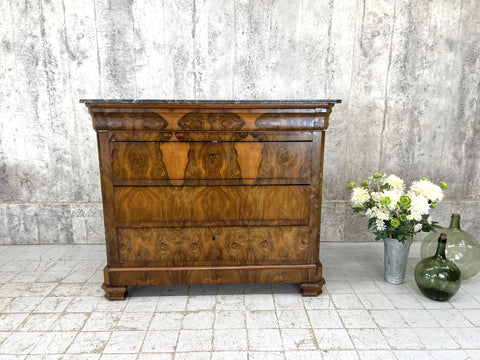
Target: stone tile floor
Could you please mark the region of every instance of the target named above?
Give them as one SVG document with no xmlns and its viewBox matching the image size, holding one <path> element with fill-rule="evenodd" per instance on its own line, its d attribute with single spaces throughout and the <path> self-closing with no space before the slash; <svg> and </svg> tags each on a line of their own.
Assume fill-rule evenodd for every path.
<svg viewBox="0 0 480 360">
<path fill-rule="evenodd" d="M 72 246 L 0 246 L 0 359 L 54 360 L 61 359 L 107 360 L 220 359 L 275 359 L 295 360 L 302 359 L 480 359 L 480 274 L 464 282 L 458 294 L 448 302 L 434 302 L 422 296 L 416 287 L 413 277 L 413 268 L 419 260 L 419 242 L 411 248 L 405 284 L 389 285 L 383 281 L 383 245 L 379 243 L 322 243 L 321 257 L 327 282 L 323 294 L 315 298 L 301 298 L 297 285 L 281 284 L 159 287 L 130 287 L 127 301 L 108 302 L 100 289 L 105 258 L 104 246 L 94 245 Z"/>
</svg>

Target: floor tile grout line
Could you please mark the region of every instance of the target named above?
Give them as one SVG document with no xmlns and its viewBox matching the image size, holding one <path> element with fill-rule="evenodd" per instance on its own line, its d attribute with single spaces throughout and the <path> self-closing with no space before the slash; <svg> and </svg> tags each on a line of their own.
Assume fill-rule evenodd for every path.
<svg viewBox="0 0 480 360">
<path fill-rule="evenodd" d="M 313 336 L 313 340 L 317 350 L 320 351 L 322 351 L 318 342 L 309 314 L 305 304 L 305 297 L 302 297 L 302 301 L 303 309 L 304 310 L 307 317 L 308 323 L 309 323 L 311 332 Z M 321 293 L 319 295 L 320 297 L 323 293 L 323 291 L 322 290 Z"/>
<path fill-rule="evenodd" d="M 357 347 L 354 342 L 350 332 L 349 332 L 347 326 L 346 328 L 345 323 L 343 319 L 338 312 L 339 309 L 333 300 L 332 298 L 332 303 L 336 314 L 340 320 L 341 324 L 342 322 L 342 327 L 345 331 L 346 332 L 349 339 L 352 344 L 353 348 L 355 351 L 358 357 L 360 358 L 360 355 L 358 351 Z M 347 279 L 347 281 L 354 292 L 356 294 L 353 287 L 352 287 L 350 282 Z"/>
<path fill-rule="evenodd" d="M 137 353 L 137 357 L 135 358 L 138 358 L 144 346 L 146 338 L 148 333 L 148 329 L 150 328 L 150 325 L 153 320 L 154 315 L 155 313 L 155 309 L 154 309 L 151 316 L 145 331 L 145 333 L 141 342 L 139 349 Z M 125 312 L 122 313 L 125 314 Z"/>
<path fill-rule="evenodd" d="M 215 332 L 214 328 L 216 317 L 216 311 L 218 303 L 219 288 L 217 285 L 215 297 L 215 302 L 213 310 L 213 317 L 211 329 L 212 334 L 210 350 L 210 360 L 212 360 L 214 348 Z"/>
<path fill-rule="evenodd" d="M 177 353 L 178 345 L 179 343 L 182 330 L 186 330 L 184 328 L 183 321 L 188 311 L 188 303 L 190 302 L 191 294 L 191 290 L 192 286 L 188 284 L 187 291 L 187 300 L 184 307 L 182 320 L 181 321 L 180 328 L 177 332 L 176 340 L 175 345 L 173 349 L 173 357 L 175 358 Z"/>
<path fill-rule="evenodd" d="M 250 354 L 250 338 L 248 326 L 247 321 L 247 313 L 248 311 L 246 299 L 247 298 L 244 298 L 244 325 L 246 332 L 246 337 L 247 345 L 246 343 L 247 351 L 247 359 L 251 358 L 250 357 L 249 352 Z M 247 296 L 246 292 L 246 288 L 244 288 L 243 292 L 245 297 Z"/>
<path fill-rule="evenodd" d="M 272 299 L 274 305 L 274 309 L 275 313 L 276 323 L 279 335 L 280 335 L 280 339 L 282 347 L 282 354 L 284 359 L 286 360 L 286 352 L 284 344 L 284 342 L 282 334 L 280 327 L 280 324 L 278 314 L 278 308 L 277 303 L 273 289 L 272 284 L 270 284 L 270 287 Z"/>
</svg>

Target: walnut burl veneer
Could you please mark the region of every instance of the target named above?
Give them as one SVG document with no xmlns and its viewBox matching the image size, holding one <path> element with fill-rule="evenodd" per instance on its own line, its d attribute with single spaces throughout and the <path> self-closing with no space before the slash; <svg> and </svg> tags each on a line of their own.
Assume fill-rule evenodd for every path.
<svg viewBox="0 0 480 360">
<path fill-rule="evenodd" d="M 299 283 L 303 296 L 318 296 L 324 283 L 319 255 L 324 139 L 329 117 L 336 100 L 286 101 L 210 101 L 122 100 L 80 100 L 88 107 L 97 133 L 107 252 L 107 265 L 104 270 L 104 292 L 109 301 L 125 299 L 128 286 L 192 284 L 260 283 Z"/>
</svg>

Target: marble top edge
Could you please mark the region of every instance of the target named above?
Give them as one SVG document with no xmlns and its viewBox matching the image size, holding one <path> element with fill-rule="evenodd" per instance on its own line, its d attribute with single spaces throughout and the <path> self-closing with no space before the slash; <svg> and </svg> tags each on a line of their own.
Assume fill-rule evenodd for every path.
<svg viewBox="0 0 480 360">
<path fill-rule="evenodd" d="M 276 104 L 280 105 L 283 104 L 306 105 L 337 103 L 341 103 L 341 99 L 320 99 L 298 100 L 179 100 L 157 99 L 80 99 L 78 102 L 88 104 L 253 104 L 257 105 L 266 104 Z"/>
</svg>

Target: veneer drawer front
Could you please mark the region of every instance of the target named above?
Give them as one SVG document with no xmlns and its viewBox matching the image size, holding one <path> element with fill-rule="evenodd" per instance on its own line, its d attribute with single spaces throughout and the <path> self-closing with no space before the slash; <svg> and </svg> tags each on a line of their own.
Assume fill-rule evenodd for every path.
<svg viewBox="0 0 480 360">
<path fill-rule="evenodd" d="M 195 132 L 204 131 L 232 132 L 237 131 L 253 131 L 278 129 L 290 131 L 301 130 L 324 130 L 329 123 L 324 120 L 328 114 L 328 110 L 320 105 L 309 109 L 299 109 L 298 107 L 277 109 L 271 109 L 259 107 L 255 109 L 245 109 L 239 108 L 221 109 L 210 108 L 198 109 L 169 109 L 163 110 L 159 108 L 127 109 L 94 109 L 93 125 L 96 130 L 125 131 L 133 130 L 138 131 L 182 131 L 195 137 Z"/>
<path fill-rule="evenodd" d="M 117 187 L 114 194 L 117 222 L 122 226 L 179 226 L 266 225 L 307 225 L 309 217 L 309 203 L 310 187 L 303 185 L 298 186 L 224 186 L 142 187 Z"/>
<path fill-rule="evenodd" d="M 311 152 L 312 142 L 303 142 L 155 142 L 113 142 L 112 159 L 112 171 L 114 179 L 130 179 L 135 180 L 162 179 L 166 180 L 191 179 L 205 180 L 238 179 L 254 180 L 271 179 L 284 179 L 297 180 L 293 183 L 309 183 L 311 175 Z"/>
<path fill-rule="evenodd" d="M 118 237 L 119 259 L 123 266 L 170 266 L 241 265 L 291 264 L 305 263 L 308 259 L 310 248 L 309 242 L 310 232 L 309 227 L 254 227 L 250 228 L 240 227 L 216 228 L 118 228 Z"/>
</svg>

